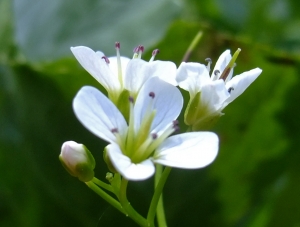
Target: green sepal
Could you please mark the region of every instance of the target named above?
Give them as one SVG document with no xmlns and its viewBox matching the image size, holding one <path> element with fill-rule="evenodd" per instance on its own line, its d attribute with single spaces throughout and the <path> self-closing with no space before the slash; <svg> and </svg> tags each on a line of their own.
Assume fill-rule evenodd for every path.
<svg viewBox="0 0 300 227">
<path fill-rule="evenodd" d="M 124 89 L 121 93 L 117 101 L 117 103 L 115 103 L 117 107 L 123 115 L 126 121 L 128 122 L 129 118 L 130 108 L 130 104 L 129 97 L 130 99 L 130 94 L 128 90 Z"/>
<path fill-rule="evenodd" d="M 211 129 L 217 122 L 222 115 L 223 114 L 217 114 L 213 115 L 208 115 L 207 117 L 203 117 L 197 120 L 192 126 L 191 131 L 203 131 Z"/>
<path fill-rule="evenodd" d="M 206 106 L 201 103 L 201 92 L 198 92 L 189 102 L 185 112 L 184 117 L 185 124 L 191 126 L 191 131 L 201 131 L 210 129 L 218 120 L 223 114 L 220 112 L 216 113 L 212 113 L 208 112 Z"/>
<path fill-rule="evenodd" d="M 190 100 L 187 106 L 186 110 L 184 114 L 184 121 L 186 125 L 192 125 L 196 122 L 198 113 L 199 104 L 200 102 L 201 92 L 199 92 L 191 99 Z"/>
<path fill-rule="evenodd" d="M 87 182 L 92 180 L 94 176 L 94 168 L 91 168 L 91 166 L 85 163 L 81 164 L 76 165 L 75 170 L 77 174 L 77 176 L 80 181 Z"/>
</svg>

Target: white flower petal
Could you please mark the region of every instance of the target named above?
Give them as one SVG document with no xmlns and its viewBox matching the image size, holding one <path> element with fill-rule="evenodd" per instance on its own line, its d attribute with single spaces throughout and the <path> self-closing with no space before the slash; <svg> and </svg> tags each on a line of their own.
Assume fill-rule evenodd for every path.
<svg viewBox="0 0 300 227">
<path fill-rule="evenodd" d="M 87 47 L 83 46 L 79 46 L 75 47 L 71 47 L 71 50 L 74 55 L 83 68 L 93 76 L 107 91 L 115 91 L 120 89 L 120 84 L 116 75 L 112 72 L 107 64 L 104 59 L 101 58 L 102 52 L 95 52 L 91 49 Z"/>
<path fill-rule="evenodd" d="M 141 88 L 142 86 L 148 78 L 148 74 L 147 76 L 144 72 L 144 69 L 148 63 L 145 61 L 141 59 L 133 59 L 128 63 L 124 80 L 124 87 L 128 90 L 134 94 L 137 94 Z"/>
<path fill-rule="evenodd" d="M 196 94 L 196 93 L 200 91 L 203 84 L 207 83 L 210 79 L 209 74 L 205 65 L 197 63 L 188 63 L 182 62 L 178 69 L 176 78 L 181 88 L 189 92 L 192 99 Z"/>
<path fill-rule="evenodd" d="M 183 99 L 181 94 L 179 90 L 174 86 L 168 83 L 163 81 L 156 77 L 155 77 L 148 80 L 142 88 L 138 95 L 134 108 L 135 122 L 135 129 L 138 130 L 146 114 L 153 109 L 157 111 L 154 119 L 151 128 L 154 132 L 158 133 L 175 120 L 176 120 L 179 115 L 183 105 Z M 148 95 L 152 91 L 155 95 L 154 99 Z"/>
<path fill-rule="evenodd" d="M 135 181 L 147 179 L 153 175 L 155 171 L 155 169 L 154 165 L 151 160 L 147 159 L 140 163 L 132 163 L 129 157 L 123 155 L 118 145 L 116 144 L 111 144 L 106 147 L 108 148 L 107 149 L 108 155 L 112 163 L 115 168 L 122 176 L 128 180 L 132 180 Z"/>
<path fill-rule="evenodd" d="M 201 98 L 201 102 L 200 104 L 207 112 L 208 113 L 212 113 L 220 111 L 222 111 L 223 105 L 223 104 L 230 96 L 230 95 L 227 90 L 225 84 L 223 80 L 215 80 L 217 81 L 212 81 L 202 86 L 200 100 Z"/>
<path fill-rule="evenodd" d="M 145 72 L 146 75 L 154 77 L 158 77 L 162 80 L 175 86 L 177 86 L 176 76 L 176 72 L 177 68 L 175 64 L 173 62 L 169 61 L 162 61 L 156 60 L 158 61 L 149 62 L 146 67 Z"/>
<path fill-rule="evenodd" d="M 117 57 L 109 57 L 109 59 L 110 63 L 108 65 L 110 69 L 113 73 L 115 76 L 116 77 L 118 78 L 118 68 Z M 127 66 L 131 59 L 130 59 L 126 57 L 121 57 L 123 56 L 120 57 L 121 63 L 122 74 L 123 84 L 125 80 L 126 70 Z"/>
<path fill-rule="evenodd" d="M 230 61 L 232 57 L 230 53 L 230 50 L 227 50 L 223 52 L 220 56 L 216 63 L 214 68 L 212 72 L 212 77 L 213 79 L 215 70 L 219 70 L 220 72 L 219 76 L 221 76 L 222 73 Z M 231 69 L 230 75 L 228 77 L 230 76 L 231 78 L 232 74 L 232 70 Z"/>
<path fill-rule="evenodd" d="M 73 107 L 75 114 L 81 123 L 88 129 L 97 136 L 109 142 L 115 142 L 116 140 L 114 133 L 110 130 L 117 129 L 121 137 L 124 137 L 127 131 L 127 124 L 123 116 L 117 108 L 108 98 L 95 88 L 89 86 L 85 86 L 78 92 L 73 101 Z"/>
<path fill-rule="evenodd" d="M 201 168 L 206 166 L 213 162 L 216 157 L 218 152 L 219 142 L 217 135 L 211 132 L 191 132 L 172 136 L 165 140 L 157 149 L 154 154 L 153 158 L 153 162 L 168 166 L 182 168 L 190 169 Z"/>
<path fill-rule="evenodd" d="M 176 73 L 176 66 L 173 62 L 163 61 L 159 61 L 147 62 L 141 59 L 135 59 L 131 60 L 127 67 L 125 79 L 124 84 L 125 82 L 125 88 L 130 91 L 134 94 L 137 94 L 141 88 L 147 80 L 153 77 L 158 77 L 163 80 L 173 85 L 177 85 L 177 83 L 175 79 Z"/>
<path fill-rule="evenodd" d="M 260 68 L 256 68 L 249 71 L 243 73 L 234 77 L 229 81 L 226 84 L 227 91 L 229 89 L 231 89 L 230 96 L 224 103 L 223 109 L 225 107 L 240 95 L 244 92 L 249 85 L 261 74 L 262 70 Z"/>
</svg>

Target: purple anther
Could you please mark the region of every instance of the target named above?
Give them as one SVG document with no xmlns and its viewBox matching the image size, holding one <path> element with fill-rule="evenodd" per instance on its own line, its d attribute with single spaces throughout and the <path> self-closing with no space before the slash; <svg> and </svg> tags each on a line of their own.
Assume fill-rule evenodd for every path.
<svg viewBox="0 0 300 227">
<path fill-rule="evenodd" d="M 134 103 L 134 99 L 131 95 L 129 98 L 129 101 L 132 103 Z"/>
<path fill-rule="evenodd" d="M 112 131 L 110 132 L 114 133 L 118 133 L 118 129 L 116 128 L 114 128 L 110 130 Z"/>
<path fill-rule="evenodd" d="M 151 135 L 153 140 L 155 140 L 157 138 L 157 134 L 156 133 L 152 133 Z"/>
<path fill-rule="evenodd" d="M 154 92 L 150 92 L 149 95 L 150 97 L 154 99 L 155 97 L 155 93 Z"/>
<path fill-rule="evenodd" d="M 234 90 L 234 89 L 235 88 L 231 87 L 228 89 L 228 93 L 232 93 L 230 92 Z"/>
<path fill-rule="evenodd" d="M 216 76 L 221 72 L 219 70 L 215 70 L 214 73 Z"/>
<path fill-rule="evenodd" d="M 105 56 L 103 56 L 102 59 L 104 59 L 107 64 L 111 63 L 110 62 L 109 59 Z"/>
<path fill-rule="evenodd" d="M 153 49 L 152 56 L 157 56 L 155 55 L 159 54 L 160 50 L 159 52 L 159 49 L 155 49 L 154 51 Z"/>
<path fill-rule="evenodd" d="M 210 58 L 206 58 L 205 61 L 209 63 L 212 63 L 212 60 Z"/>
<path fill-rule="evenodd" d="M 175 120 L 171 123 L 173 123 L 173 126 L 178 126 L 179 125 L 179 121 L 177 120 Z"/>
<path fill-rule="evenodd" d="M 140 45 L 139 44 L 138 51 L 140 52 L 144 52 L 144 46 Z"/>
</svg>

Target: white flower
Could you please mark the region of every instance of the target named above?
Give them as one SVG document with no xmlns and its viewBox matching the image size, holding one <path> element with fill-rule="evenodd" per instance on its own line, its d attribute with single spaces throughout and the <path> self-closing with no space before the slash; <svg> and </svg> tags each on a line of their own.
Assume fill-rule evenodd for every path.
<svg viewBox="0 0 300 227">
<path fill-rule="evenodd" d="M 128 101 L 130 104 L 130 113 L 128 125 L 121 112 L 117 108 L 108 98 L 95 88 L 87 86 L 82 88 L 75 97 L 73 103 L 74 112 L 84 126 L 97 136 L 110 143 L 106 148 L 107 155 L 115 169 L 124 177 L 129 180 L 141 180 L 151 177 L 155 171 L 154 163 L 159 163 L 168 166 L 184 168 L 201 168 L 211 163 L 216 157 L 218 150 L 218 138 L 214 133 L 208 132 L 195 132 L 176 135 L 169 137 L 177 128 L 179 124 L 175 120 L 178 116 L 181 110 L 183 103 L 183 99 L 178 89 L 156 77 L 146 81 L 138 94 L 135 101 L 131 96 Z"/>
<path fill-rule="evenodd" d="M 258 68 L 253 69 L 236 76 L 232 78 L 234 63 L 240 51 L 239 48 L 232 58 L 230 53 L 227 49 L 219 58 L 215 66 L 211 75 L 209 75 L 210 65 L 209 61 L 208 66 L 198 63 L 187 63 L 183 62 L 178 69 L 177 75 L 177 79 L 179 83 L 179 86 L 190 93 L 190 102 L 185 114 L 185 122 L 189 125 L 193 125 L 193 130 L 197 130 L 205 128 L 211 125 L 223 114 L 222 111 L 225 107 L 243 93 L 248 86 L 259 76 L 262 70 Z"/>
<path fill-rule="evenodd" d="M 68 141 L 63 144 L 61 149 L 61 153 L 59 156 L 59 158 L 62 164 L 65 168 L 71 175 L 79 178 L 79 180 L 86 182 L 91 180 L 94 176 L 95 161 L 92 155 L 88 149 L 82 144 L 79 144 L 73 141 Z"/>
<path fill-rule="evenodd" d="M 120 44 L 116 43 L 117 56 L 108 58 L 100 51 L 95 52 L 90 48 L 83 46 L 71 47 L 71 50 L 76 58 L 84 69 L 90 73 L 107 91 L 109 98 L 116 104 L 117 104 L 119 97 L 124 90 L 125 89 L 129 91 L 131 96 L 136 97 L 140 89 L 145 82 L 152 77 L 158 77 L 176 86 L 177 84 L 175 79 L 176 75 L 176 66 L 173 62 L 167 61 L 153 61 L 155 56 L 158 52 L 158 50 L 153 51 L 153 55 L 149 63 L 141 59 L 141 55 L 143 51 L 143 46 L 135 47 L 135 53 L 132 60 L 126 57 L 121 57 L 119 52 Z"/>
</svg>

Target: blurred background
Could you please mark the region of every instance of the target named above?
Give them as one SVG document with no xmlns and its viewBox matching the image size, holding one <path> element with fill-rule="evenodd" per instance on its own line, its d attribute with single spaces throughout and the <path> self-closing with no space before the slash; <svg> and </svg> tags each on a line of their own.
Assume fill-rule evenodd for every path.
<svg viewBox="0 0 300 227">
<path fill-rule="evenodd" d="M 121 41 L 121 55 L 131 56 L 134 47 L 142 43 L 146 49 L 143 59 L 150 59 L 152 49 L 161 49 L 157 59 L 174 61 L 178 67 L 188 46 L 198 31 L 203 31 L 203 36 L 189 60 L 203 63 L 208 56 L 215 62 L 224 50 L 231 49 L 233 53 L 239 46 L 242 50 L 237 61 L 236 74 L 258 67 L 263 69 L 261 76 L 235 101 L 224 110 L 225 114 L 213 129 L 221 137 L 220 152 L 215 162 L 207 168 L 193 171 L 173 169 L 166 184 L 164 196 L 168 226 L 251 227 L 300 227 L 300 150 L 298 146 L 300 135 L 300 82 L 299 78 L 300 46 L 300 25 L 299 2 L 295 0 L 162 0 L 114 0 L 52 0 L 0 0 L 0 9 L 0 226 L 36 227 L 77 226 L 93 227 L 102 226 L 137 226 L 132 221 L 121 214 L 105 202 L 81 182 L 69 175 L 63 168 L 58 159 L 62 142 L 72 140 L 86 145 L 97 159 L 96 176 L 104 181 L 107 168 L 102 159 L 102 153 L 105 143 L 86 130 L 76 119 L 72 110 L 72 99 L 81 86 L 90 85 L 103 89 L 87 72 L 82 69 L 70 52 L 70 46 L 84 45 L 104 52 L 108 57 L 115 54 L 114 42 Z M 129 184 L 129 200 L 141 214 L 146 215 L 153 191 L 153 179 Z M 189 94 L 183 93 L 187 104 Z"/>
</svg>

